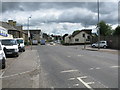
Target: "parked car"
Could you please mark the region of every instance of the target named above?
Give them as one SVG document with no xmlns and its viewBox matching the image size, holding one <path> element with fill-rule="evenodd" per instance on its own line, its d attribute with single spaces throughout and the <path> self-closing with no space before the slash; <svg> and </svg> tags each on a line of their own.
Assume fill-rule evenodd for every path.
<svg viewBox="0 0 120 90">
<path fill-rule="evenodd" d="M 5 55 L 13 55 L 17 57 L 19 56 L 19 52 L 18 45 L 17 41 L 14 39 L 0 39 L 1 43 L 2 44 Z"/>
<path fill-rule="evenodd" d="M 102 41 L 94 43 L 93 42 L 92 47 L 96 48 L 94 47 L 98 47 L 98 45 L 103 48 L 107 48 L 108 46 L 107 41 Z"/>
<path fill-rule="evenodd" d="M 34 45 L 38 45 L 38 40 L 32 40 L 32 44 Z"/>
<path fill-rule="evenodd" d="M 42 45 L 45 45 L 45 40 L 40 40 L 40 44 Z"/>
<path fill-rule="evenodd" d="M 50 45 L 55 45 L 55 43 L 54 42 L 50 42 Z"/>
<path fill-rule="evenodd" d="M 19 48 L 18 46 L 20 52 L 25 52 L 25 46 L 23 38 L 16 38 L 17 42 L 19 44 Z"/>
<path fill-rule="evenodd" d="M 3 49 L 1 42 L 0 43 L 0 69 L 4 69 L 6 66 L 6 57 L 4 52 Z"/>
</svg>

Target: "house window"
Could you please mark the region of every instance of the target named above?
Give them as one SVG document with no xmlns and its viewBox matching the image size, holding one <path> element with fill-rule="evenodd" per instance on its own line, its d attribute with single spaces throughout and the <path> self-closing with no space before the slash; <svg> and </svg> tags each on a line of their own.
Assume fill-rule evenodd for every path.
<svg viewBox="0 0 120 90">
<path fill-rule="evenodd" d="M 78 40 L 80 39 L 75 39 L 76 42 L 80 41 Z"/>
<path fill-rule="evenodd" d="M 83 34 L 83 37 L 85 37 L 85 34 Z"/>
<path fill-rule="evenodd" d="M 90 39 L 90 36 L 87 36 L 87 39 Z"/>
<path fill-rule="evenodd" d="M 86 41 L 90 41 L 90 36 L 87 36 L 87 37 Z"/>
</svg>

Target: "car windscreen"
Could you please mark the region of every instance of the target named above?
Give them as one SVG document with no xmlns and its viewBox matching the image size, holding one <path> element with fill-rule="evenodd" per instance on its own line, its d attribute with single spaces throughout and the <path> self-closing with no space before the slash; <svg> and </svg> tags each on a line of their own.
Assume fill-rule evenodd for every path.
<svg viewBox="0 0 120 90">
<path fill-rule="evenodd" d="M 17 43 L 23 43 L 23 40 L 19 40 L 21 39 L 17 40 Z"/>
<path fill-rule="evenodd" d="M 17 45 L 17 44 L 16 40 L 3 40 L 1 41 L 2 45 Z"/>
</svg>

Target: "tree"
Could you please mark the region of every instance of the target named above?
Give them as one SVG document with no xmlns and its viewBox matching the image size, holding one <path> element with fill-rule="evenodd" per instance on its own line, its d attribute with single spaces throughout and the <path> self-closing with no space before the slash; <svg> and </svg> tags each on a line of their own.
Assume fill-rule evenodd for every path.
<svg viewBox="0 0 120 90">
<path fill-rule="evenodd" d="M 117 26 L 115 29 L 114 33 L 112 34 L 117 36 L 120 35 L 120 26 Z"/>
<path fill-rule="evenodd" d="M 108 36 L 112 34 L 112 27 L 107 24 L 103 21 L 101 21 L 101 23 L 100 21 L 98 25 L 99 27 L 101 37 L 102 36 Z"/>
</svg>

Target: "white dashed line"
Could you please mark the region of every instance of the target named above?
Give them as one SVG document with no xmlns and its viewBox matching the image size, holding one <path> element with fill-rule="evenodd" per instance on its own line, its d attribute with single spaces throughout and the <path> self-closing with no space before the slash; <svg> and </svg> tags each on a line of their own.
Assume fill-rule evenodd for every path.
<svg viewBox="0 0 120 90">
<path fill-rule="evenodd" d="M 79 86 L 79 84 L 75 84 L 72 86 Z"/>
<path fill-rule="evenodd" d="M 84 81 L 79 77 L 77 77 L 78 80 L 85 85 L 88 89 L 93 90 L 95 90 L 90 86 Z"/>
<path fill-rule="evenodd" d="M 79 56 L 84 56 L 82 55 L 76 55 Z"/>
<path fill-rule="evenodd" d="M 79 78 L 84 79 L 88 77 L 86 76 L 83 76 Z"/>
<path fill-rule="evenodd" d="M 112 66 L 109 68 L 120 68 L 120 66 Z"/>
<path fill-rule="evenodd" d="M 72 56 L 68 56 L 66 57 L 70 57 Z"/>
<path fill-rule="evenodd" d="M 66 73 L 73 72 L 77 72 L 79 70 L 67 70 L 65 71 L 61 71 L 61 73 Z"/>
<path fill-rule="evenodd" d="M 98 68 L 94 68 L 97 69 L 102 69 L 100 67 L 96 67 Z"/>
<path fill-rule="evenodd" d="M 71 79 L 67 79 L 70 80 L 75 80 L 75 78 L 69 78 Z"/>
<path fill-rule="evenodd" d="M 95 68 L 90 68 L 90 70 L 93 70 Z"/>
</svg>

